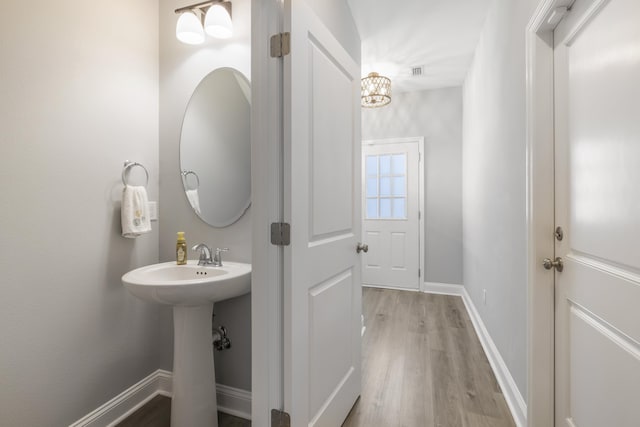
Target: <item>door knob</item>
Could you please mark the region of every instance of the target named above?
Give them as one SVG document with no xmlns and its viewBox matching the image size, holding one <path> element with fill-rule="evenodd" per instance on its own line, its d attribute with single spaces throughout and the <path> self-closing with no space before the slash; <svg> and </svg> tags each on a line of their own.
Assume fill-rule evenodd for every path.
<svg viewBox="0 0 640 427">
<path fill-rule="evenodd" d="M 546 258 L 544 259 L 542 264 L 545 269 L 550 270 L 554 268 L 559 272 L 563 272 L 563 261 L 561 257 L 557 257 L 553 260 L 549 259 L 551 258 Z"/>
<path fill-rule="evenodd" d="M 368 251 L 368 245 L 366 244 L 358 243 L 357 246 L 357 250 L 356 248 L 357 253 L 365 252 L 366 254 Z"/>
</svg>

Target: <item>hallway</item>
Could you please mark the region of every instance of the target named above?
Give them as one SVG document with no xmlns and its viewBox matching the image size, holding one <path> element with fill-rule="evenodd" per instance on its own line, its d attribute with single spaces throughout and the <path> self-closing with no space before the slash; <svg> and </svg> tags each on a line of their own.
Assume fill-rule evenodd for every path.
<svg viewBox="0 0 640 427">
<path fill-rule="evenodd" d="M 363 393 L 342 427 L 366 426 L 439 427 L 498 427 L 515 425 L 462 301 L 460 297 L 363 287 L 363 311 L 366 329 L 363 339 Z"/>
</svg>

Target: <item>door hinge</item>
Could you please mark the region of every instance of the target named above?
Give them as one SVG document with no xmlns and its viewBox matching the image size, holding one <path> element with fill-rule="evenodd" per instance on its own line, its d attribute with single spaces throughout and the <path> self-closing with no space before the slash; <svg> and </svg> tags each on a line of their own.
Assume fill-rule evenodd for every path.
<svg viewBox="0 0 640 427">
<path fill-rule="evenodd" d="M 290 224 L 286 223 L 271 223 L 271 244 L 278 246 L 288 246 L 290 243 Z"/>
<path fill-rule="evenodd" d="M 290 53 L 290 32 L 284 32 L 271 36 L 270 41 L 270 54 L 272 58 L 277 58 L 285 56 Z"/>
<path fill-rule="evenodd" d="M 420 221 L 421 217 L 421 211 L 419 211 L 418 214 L 418 218 Z"/>
<path fill-rule="evenodd" d="M 271 427 L 291 427 L 290 415 L 286 412 L 275 409 L 272 409 L 271 414 Z"/>
<path fill-rule="evenodd" d="M 421 276 L 421 268 L 420 270 L 419 268 L 418 273 L 419 279 Z"/>
</svg>

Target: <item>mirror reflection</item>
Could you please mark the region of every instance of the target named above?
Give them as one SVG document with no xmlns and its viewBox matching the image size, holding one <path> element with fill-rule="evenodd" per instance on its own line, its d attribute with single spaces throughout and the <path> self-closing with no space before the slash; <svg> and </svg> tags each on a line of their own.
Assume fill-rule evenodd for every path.
<svg viewBox="0 0 640 427">
<path fill-rule="evenodd" d="M 213 227 L 225 227 L 237 221 L 249 207 L 251 194 L 250 103 L 250 84 L 247 78 L 237 70 L 229 68 L 222 68 L 213 71 L 204 78 L 194 91 L 186 110 L 183 123 L 180 144 L 180 153 L 181 177 L 186 196 L 195 213 L 204 221 Z"/>
</svg>

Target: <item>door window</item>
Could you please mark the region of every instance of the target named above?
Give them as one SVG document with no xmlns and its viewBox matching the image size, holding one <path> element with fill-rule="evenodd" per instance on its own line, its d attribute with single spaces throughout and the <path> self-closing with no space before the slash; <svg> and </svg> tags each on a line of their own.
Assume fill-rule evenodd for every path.
<svg viewBox="0 0 640 427">
<path fill-rule="evenodd" d="M 366 178 L 366 219 L 407 219 L 407 209 L 406 205 L 407 193 L 407 157 L 405 152 L 400 154 L 367 155 L 365 164 Z"/>
</svg>

